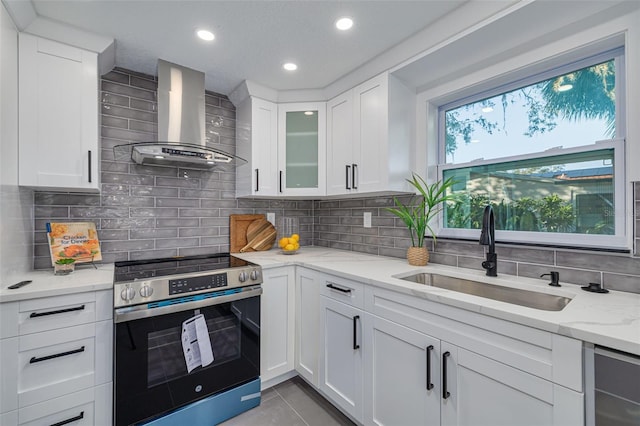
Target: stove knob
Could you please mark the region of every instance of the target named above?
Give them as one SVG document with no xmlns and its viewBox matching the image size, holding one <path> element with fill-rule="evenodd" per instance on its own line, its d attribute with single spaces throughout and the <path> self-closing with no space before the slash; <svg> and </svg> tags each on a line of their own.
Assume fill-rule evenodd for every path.
<svg viewBox="0 0 640 426">
<path fill-rule="evenodd" d="M 240 273 L 238 278 L 240 282 L 245 282 L 247 279 L 247 273 L 243 271 L 243 272 Z"/>
<path fill-rule="evenodd" d="M 121 292 L 121 298 L 126 301 L 130 301 L 134 298 L 136 294 L 135 289 L 134 289 L 130 287 L 125 287 Z"/>
<path fill-rule="evenodd" d="M 145 298 L 150 297 L 153 293 L 153 288 L 147 285 L 145 285 L 141 287 L 139 292 L 141 297 Z"/>
<path fill-rule="evenodd" d="M 252 270 L 250 274 L 251 281 L 252 280 L 256 280 L 258 279 L 260 275 L 258 270 Z"/>
</svg>

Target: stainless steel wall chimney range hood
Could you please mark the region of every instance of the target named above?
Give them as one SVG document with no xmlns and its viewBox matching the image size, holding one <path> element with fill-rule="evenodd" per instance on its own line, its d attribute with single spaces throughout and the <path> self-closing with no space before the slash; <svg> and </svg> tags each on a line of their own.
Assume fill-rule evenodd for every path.
<svg viewBox="0 0 640 426">
<path fill-rule="evenodd" d="M 246 163 L 244 159 L 220 150 L 206 140 L 205 105 L 205 77 L 204 73 L 162 60 L 158 60 L 158 141 L 140 142 L 118 145 L 113 149 L 116 159 L 131 159 L 138 164 L 179 166 L 192 168 L 209 169 L 220 165 L 231 166 Z"/>
</svg>

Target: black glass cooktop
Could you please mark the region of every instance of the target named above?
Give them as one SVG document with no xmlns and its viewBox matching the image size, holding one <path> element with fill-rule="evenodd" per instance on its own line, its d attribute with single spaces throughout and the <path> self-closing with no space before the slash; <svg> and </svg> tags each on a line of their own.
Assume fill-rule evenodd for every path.
<svg viewBox="0 0 640 426">
<path fill-rule="evenodd" d="M 214 271 L 239 267 L 255 265 L 254 264 L 233 256 L 228 253 L 211 254 L 141 260 L 125 261 L 115 262 L 114 275 L 114 283 L 118 283 L 136 280 L 208 271 Z"/>
</svg>

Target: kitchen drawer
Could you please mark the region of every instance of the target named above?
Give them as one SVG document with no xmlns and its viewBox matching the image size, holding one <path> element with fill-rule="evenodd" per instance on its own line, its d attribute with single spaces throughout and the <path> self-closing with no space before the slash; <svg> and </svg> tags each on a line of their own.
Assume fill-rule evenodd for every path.
<svg viewBox="0 0 640 426">
<path fill-rule="evenodd" d="M 0 368 L 0 372 L 3 378 L 1 407 L 3 412 L 24 407 L 94 386 L 111 380 L 111 341 L 112 329 L 108 320 L 95 324 L 88 324 L 40 333 L 36 333 L 10 339 L 4 339 L 2 347 L 2 359 L 17 359 L 17 363 L 4 363 Z"/>
<path fill-rule="evenodd" d="M 327 274 L 320 274 L 321 291 L 320 289 L 321 295 L 325 296 L 360 309 L 364 309 L 364 284 L 360 282 L 355 281 Z"/>
<path fill-rule="evenodd" d="M 0 418 L 0 425 L 5 426 L 36 426 L 60 424 L 65 424 L 94 426 L 111 426 L 111 383 L 99 387 L 87 389 L 56 398 L 4 414 Z"/>
<path fill-rule="evenodd" d="M 96 301 L 95 292 L 85 292 L 76 294 L 20 301 L 19 304 L 17 321 L 19 335 L 35 333 L 83 324 L 90 323 L 96 321 Z"/>
</svg>

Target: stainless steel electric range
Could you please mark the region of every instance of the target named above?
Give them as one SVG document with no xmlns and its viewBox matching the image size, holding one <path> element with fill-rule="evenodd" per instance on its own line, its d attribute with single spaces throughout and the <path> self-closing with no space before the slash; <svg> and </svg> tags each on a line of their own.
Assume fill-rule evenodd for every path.
<svg viewBox="0 0 640 426">
<path fill-rule="evenodd" d="M 260 302 L 262 275 L 260 266 L 224 253 L 208 255 L 135 261 L 115 262 L 114 285 L 114 423 L 118 425 L 151 424 L 155 426 L 216 424 L 260 404 Z"/>
</svg>

